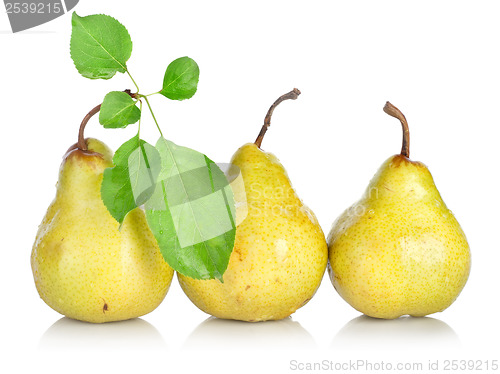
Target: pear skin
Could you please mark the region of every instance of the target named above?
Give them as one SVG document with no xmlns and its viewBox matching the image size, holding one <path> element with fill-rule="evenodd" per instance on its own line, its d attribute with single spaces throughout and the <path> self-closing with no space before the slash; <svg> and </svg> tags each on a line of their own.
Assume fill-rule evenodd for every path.
<svg viewBox="0 0 500 374">
<path fill-rule="evenodd" d="M 236 232 L 235 245 L 226 271 L 223 276 L 224 284 L 217 280 L 197 280 L 178 274 L 181 287 L 194 304 L 207 313 L 220 318 L 248 321 L 278 320 L 289 316 L 311 299 L 319 286 L 326 267 L 327 259 L 327 248 L 324 235 L 314 215 L 300 200 L 293 189 L 284 169 L 275 156 L 263 152 L 254 144 L 246 144 L 235 153 L 231 163 L 240 168 L 246 194 L 247 215 L 237 227 Z M 237 206 L 246 202 L 236 201 Z M 234 196 L 242 196 L 236 190 Z M 237 221 L 241 220 L 237 209 Z"/>
<path fill-rule="evenodd" d="M 402 153 L 389 158 L 381 167 L 370 183 L 362 199 L 345 211 L 335 222 L 328 237 L 329 255 L 328 271 L 335 290 L 355 309 L 371 317 L 391 319 L 406 315 L 419 317 L 445 310 L 455 301 L 467 281 L 471 264 L 469 247 L 466 237 L 459 224 L 440 196 L 430 172 L 424 164 L 409 160 L 409 134 L 404 116 L 398 114 L 406 133 Z"/>
<path fill-rule="evenodd" d="M 66 154 L 60 169 L 56 196 L 39 227 L 31 257 L 31 264 L 36 286 L 40 296 L 50 307 L 69 318 L 96 323 L 124 320 L 141 316 L 154 310 L 164 299 L 173 277 L 173 271 L 163 259 L 156 241 L 147 224 L 144 212 L 139 207 L 128 213 L 120 229 L 118 222 L 111 216 L 100 197 L 100 188 L 104 170 L 112 165 L 112 151 L 99 140 L 87 139 L 88 151 L 83 151 L 74 146 Z"/>
<path fill-rule="evenodd" d="M 274 155 L 263 151 L 254 143 L 242 146 L 233 156 L 231 164 L 239 168 L 244 183 L 233 185 L 236 207 L 236 220 L 237 224 L 235 243 L 222 283 L 218 280 L 197 280 L 178 274 L 180 284 L 185 293 L 198 308 L 207 313 L 220 318 L 247 321 L 279 320 L 289 316 L 311 299 L 319 286 L 326 268 L 328 251 L 323 231 L 312 211 L 304 205 L 295 192 L 284 168 Z"/>
</svg>

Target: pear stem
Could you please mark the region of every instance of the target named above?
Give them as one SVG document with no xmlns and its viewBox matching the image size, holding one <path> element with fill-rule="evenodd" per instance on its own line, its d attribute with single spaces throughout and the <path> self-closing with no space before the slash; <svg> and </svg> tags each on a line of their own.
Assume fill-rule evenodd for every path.
<svg viewBox="0 0 500 374">
<path fill-rule="evenodd" d="M 406 119 L 402 112 L 396 107 L 387 101 L 383 109 L 385 113 L 391 116 L 400 120 L 402 126 L 403 132 L 403 138 L 402 142 L 401 155 L 407 158 L 409 158 L 410 153 L 409 148 L 410 142 L 410 138 L 409 127 Z"/>
<path fill-rule="evenodd" d="M 79 149 L 83 151 L 87 151 L 88 149 L 84 136 L 84 131 L 86 126 L 89 121 L 94 115 L 100 111 L 101 107 L 102 104 L 100 104 L 95 107 L 88 113 L 86 115 L 83 119 L 80 126 L 79 130 L 78 139 L 77 145 Z M 124 92 L 128 94 L 133 98 L 135 99 L 139 96 L 135 93 L 131 93 L 131 89 L 127 89 L 122 92 Z"/>
<path fill-rule="evenodd" d="M 87 144 L 86 144 L 84 136 L 84 131 L 87 124 L 91 117 L 100 111 L 101 105 L 102 104 L 100 104 L 95 107 L 88 113 L 87 114 L 82 121 L 79 129 L 78 140 L 78 141 L 77 145 L 80 150 L 84 151 L 88 150 Z"/>
<path fill-rule="evenodd" d="M 264 124 L 261 129 L 259 134 L 254 143 L 260 148 L 263 139 L 266 132 L 270 125 L 271 119 L 273 113 L 275 108 L 282 102 L 286 100 L 296 100 L 301 93 L 296 87 L 293 90 L 279 97 L 272 105 L 269 109 L 265 117 Z"/>
</svg>

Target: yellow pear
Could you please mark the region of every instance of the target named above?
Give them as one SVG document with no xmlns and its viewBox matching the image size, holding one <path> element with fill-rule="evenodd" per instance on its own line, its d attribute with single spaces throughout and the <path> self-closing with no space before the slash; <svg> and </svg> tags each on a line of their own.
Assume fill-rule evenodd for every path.
<svg viewBox="0 0 500 374">
<path fill-rule="evenodd" d="M 328 237 L 329 253 L 329 274 L 335 289 L 354 308 L 371 317 L 393 319 L 403 315 L 422 316 L 442 311 L 453 303 L 465 285 L 470 271 L 470 253 L 466 237 L 459 224 L 440 196 L 429 171 L 424 164 L 409 160 L 409 132 L 406 120 L 402 113 L 388 102 L 384 108 L 385 112 L 401 121 L 403 128 L 403 145 L 401 153 L 390 158 L 384 163 L 371 181 L 362 199 L 347 210 L 336 220 Z"/>
<path fill-rule="evenodd" d="M 76 145 L 69 149 L 60 168 L 56 197 L 50 206 L 39 228 L 31 255 L 31 264 L 36 286 L 41 298 L 52 308 L 62 314 L 74 319 L 96 323 L 131 319 L 151 312 L 162 302 L 169 288 L 174 272 L 164 261 L 156 241 L 147 224 L 144 212 L 139 207 L 128 213 L 120 229 L 118 223 L 110 214 L 101 199 L 100 188 L 104 170 L 112 165 L 112 151 L 99 140 L 87 139 L 88 150 L 81 150 Z"/>
<path fill-rule="evenodd" d="M 289 316 L 311 299 L 319 286 L 326 267 L 328 251 L 324 234 L 313 212 L 303 204 L 293 189 L 285 169 L 274 155 L 261 151 L 260 146 L 264 134 L 270 124 L 270 118 L 275 107 L 283 100 L 296 98 L 300 93 L 297 89 L 277 99 L 266 116 L 265 124 L 255 143 L 243 145 L 234 155 L 231 162 L 232 166 L 239 168 L 241 174 L 232 185 L 236 204 L 236 219 L 237 223 L 235 243 L 228 267 L 223 276 L 223 284 L 218 280 L 197 280 L 178 274 L 180 284 L 185 293 L 198 308 L 207 313 L 220 318 L 247 321 L 279 320 Z"/>
</svg>

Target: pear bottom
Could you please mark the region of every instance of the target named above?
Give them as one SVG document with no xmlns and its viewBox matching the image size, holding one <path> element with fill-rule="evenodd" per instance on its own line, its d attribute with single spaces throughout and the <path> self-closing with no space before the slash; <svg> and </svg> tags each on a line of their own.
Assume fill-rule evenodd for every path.
<svg viewBox="0 0 500 374">
<path fill-rule="evenodd" d="M 445 310 L 456 300 L 466 283 L 470 270 L 470 253 L 464 237 L 458 226 L 452 227 L 446 226 L 440 230 L 426 229 L 424 234 L 419 233 L 412 237 L 406 234 L 399 224 L 405 220 L 389 224 L 378 218 L 377 210 L 373 209 L 373 215 L 369 214 L 365 217 L 361 217 L 359 222 L 374 221 L 373 225 L 358 234 L 352 231 L 338 236 L 332 234 L 329 239 L 329 258 L 328 271 L 332 284 L 342 298 L 357 310 L 370 317 L 386 319 L 394 319 L 404 315 L 421 317 Z M 409 222 L 420 222 L 411 218 Z M 444 233 L 444 239 L 439 236 Z"/>
<path fill-rule="evenodd" d="M 178 274 L 179 283 L 190 300 L 201 310 L 217 318 L 253 322 L 280 320 L 288 317 L 305 304 L 313 297 L 315 290 L 294 295 L 279 283 L 279 281 L 269 282 L 267 289 L 254 285 L 243 285 L 235 286 L 233 282 L 227 281 L 223 284 L 218 280 L 195 280 Z M 254 291 L 250 291 L 253 287 Z"/>
<path fill-rule="evenodd" d="M 144 212 L 136 208 L 128 214 L 120 232 L 117 228 L 114 234 L 116 248 L 96 245 L 92 245 L 92 232 L 81 233 L 81 239 L 69 237 L 66 233 L 42 235 L 39 239 L 37 248 L 33 251 L 31 261 L 35 283 L 40 296 L 52 309 L 70 318 L 87 322 L 98 323 L 125 320 L 142 316 L 152 311 L 163 301 L 173 278 L 173 271 L 163 259 L 145 220 Z M 57 219 L 50 224 L 57 224 Z"/>
<path fill-rule="evenodd" d="M 314 295 L 321 282 L 327 264 L 327 250 L 325 240 L 319 235 L 311 235 L 311 240 L 306 247 L 296 241 L 284 240 L 285 236 L 264 234 L 253 228 L 252 222 L 243 222 L 237 229 L 235 246 L 230 258 L 228 267 L 223 276 L 224 284 L 218 280 L 196 280 L 178 273 L 179 282 L 183 290 L 192 302 L 202 311 L 219 318 L 253 322 L 284 319 L 306 304 Z M 274 217 L 278 227 L 287 227 L 287 218 Z M 297 237 L 302 233 L 298 227 L 294 229 L 289 227 L 293 236 Z"/>
<path fill-rule="evenodd" d="M 456 300 L 463 286 L 462 284 L 450 292 L 449 287 L 445 281 L 440 284 L 436 284 L 428 288 L 424 288 L 410 296 L 406 297 L 391 293 L 395 290 L 392 286 L 379 288 L 367 286 L 371 280 L 363 279 L 359 279 L 359 281 L 348 285 L 339 285 L 340 276 L 333 273 L 329 264 L 328 270 L 332 283 L 339 294 L 356 310 L 372 318 L 385 319 L 395 319 L 407 315 L 414 317 L 424 317 L 431 314 L 444 311 Z"/>
</svg>

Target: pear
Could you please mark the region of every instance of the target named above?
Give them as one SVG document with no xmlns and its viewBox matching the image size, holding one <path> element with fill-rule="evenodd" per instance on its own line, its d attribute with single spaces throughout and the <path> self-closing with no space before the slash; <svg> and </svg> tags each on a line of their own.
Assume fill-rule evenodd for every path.
<svg viewBox="0 0 500 374">
<path fill-rule="evenodd" d="M 328 236 L 329 256 L 328 272 L 335 289 L 354 308 L 371 317 L 393 319 L 405 315 L 418 317 L 442 311 L 455 301 L 467 281 L 470 269 L 470 252 L 466 237 L 459 224 L 442 199 L 431 174 L 425 164 L 409 160 L 409 129 L 404 115 L 388 101 L 383 111 L 400 120 L 403 127 L 403 145 L 401 153 L 386 160 L 371 181 L 362 199 L 348 209 L 336 220 Z"/>
<path fill-rule="evenodd" d="M 154 310 L 164 299 L 173 277 L 173 271 L 163 259 L 156 241 L 147 224 L 144 212 L 139 207 L 128 213 L 121 227 L 110 214 L 101 199 L 100 188 L 104 170 L 112 165 L 112 151 L 100 141 L 93 139 L 86 139 L 87 150 L 79 149 L 76 145 L 70 148 L 64 158 L 60 170 L 56 196 L 39 227 L 31 257 L 31 264 L 36 286 L 40 296 L 50 307 L 69 318 L 96 323 L 124 320 L 141 316 Z"/>
<path fill-rule="evenodd" d="M 241 174 L 232 185 L 235 198 L 237 228 L 234 248 L 226 271 L 223 276 L 223 283 L 218 280 L 196 280 L 178 273 L 180 284 L 185 293 L 198 308 L 207 313 L 220 318 L 254 322 L 259 321 L 284 319 L 311 300 L 319 285 L 326 269 L 328 251 L 324 234 L 313 212 L 303 204 L 295 192 L 284 168 L 275 156 L 260 149 L 261 142 L 270 122 L 273 110 L 283 100 L 296 99 L 300 92 L 296 89 L 277 100 L 269 110 L 263 127 L 255 143 L 246 144 L 239 148 L 232 158 L 230 170 L 238 167 Z"/>
</svg>

